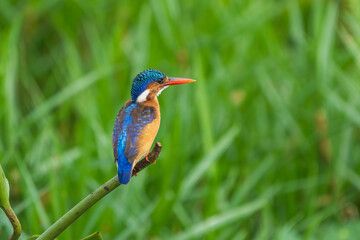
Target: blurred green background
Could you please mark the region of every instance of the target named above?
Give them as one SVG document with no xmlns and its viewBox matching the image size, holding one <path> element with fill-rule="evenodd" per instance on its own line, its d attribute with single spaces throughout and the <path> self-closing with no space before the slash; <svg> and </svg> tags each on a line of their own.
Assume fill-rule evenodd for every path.
<svg viewBox="0 0 360 240">
<path fill-rule="evenodd" d="M 162 142 L 163 150 L 156 164 L 143 171 L 126 186 L 121 186 L 96 205 L 61 235 L 59 239 L 79 239 L 99 230 L 106 239 L 355 239 L 360 235 L 359 207 L 360 203 L 360 3 L 356 0 L 337 1 L 307 0 L 300 1 L 250 0 L 210 0 L 119 1 L 85 0 L 12 1 L 0 0 L 0 161 L 10 182 L 12 204 L 23 226 L 23 238 L 42 232 L 85 196 L 116 174 L 111 145 L 112 128 L 117 113 L 130 95 L 131 82 L 138 72 L 150 68 L 158 69 L 170 76 L 195 78 L 197 83 L 169 88 L 159 98 L 162 114 L 162 122 L 156 141 Z M 13 230 L 2 212 L 0 218 L 0 239 L 7 239 Z"/>
</svg>

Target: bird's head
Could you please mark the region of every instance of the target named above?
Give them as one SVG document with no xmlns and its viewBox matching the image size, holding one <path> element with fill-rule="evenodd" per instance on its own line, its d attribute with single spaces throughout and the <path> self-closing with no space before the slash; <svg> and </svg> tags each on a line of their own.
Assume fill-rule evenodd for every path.
<svg viewBox="0 0 360 240">
<path fill-rule="evenodd" d="M 170 85 L 175 85 L 187 83 L 195 81 L 191 79 L 181 78 L 168 77 L 163 73 L 157 70 L 153 69 L 148 69 L 138 74 L 134 79 L 132 84 L 131 95 L 131 100 L 134 102 L 142 102 L 147 101 L 157 96 L 165 89 Z"/>
</svg>

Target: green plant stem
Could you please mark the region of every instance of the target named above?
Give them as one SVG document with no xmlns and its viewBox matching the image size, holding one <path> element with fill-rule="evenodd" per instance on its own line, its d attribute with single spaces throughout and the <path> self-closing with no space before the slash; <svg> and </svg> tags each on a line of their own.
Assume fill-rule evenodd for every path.
<svg viewBox="0 0 360 240">
<path fill-rule="evenodd" d="M 8 206 L 2 207 L 3 210 L 10 221 L 13 227 L 13 233 L 10 237 L 9 240 L 17 240 L 20 236 L 22 232 L 21 224 L 20 223 L 16 215 L 10 205 Z"/>
<path fill-rule="evenodd" d="M 5 213 L 12 225 L 13 229 L 13 233 L 10 237 L 9 239 L 11 240 L 15 240 L 19 238 L 21 234 L 22 231 L 20 222 L 17 217 L 10 205 L 9 196 L 10 188 L 9 183 L 2 168 L 1 163 L 0 165 L 0 206 L 1 208 Z"/>
<path fill-rule="evenodd" d="M 91 207 L 105 196 L 111 192 L 121 184 L 118 181 L 118 177 L 116 176 L 98 188 L 81 201 L 51 226 L 42 234 L 36 240 L 43 240 L 54 239 Z M 157 142 L 154 147 L 152 151 L 148 155 L 148 160 L 143 159 L 137 163 L 137 164 L 134 168 L 132 176 L 136 175 L 139 172 L 154 162 L 158 157 L 160 153 L 161 149 L 161 144 Z"/>
</svg>

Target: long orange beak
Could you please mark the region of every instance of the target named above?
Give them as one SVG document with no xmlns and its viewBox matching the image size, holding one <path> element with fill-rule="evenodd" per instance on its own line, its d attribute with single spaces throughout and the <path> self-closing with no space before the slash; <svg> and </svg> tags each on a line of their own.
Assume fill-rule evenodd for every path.
<svg viewBox="0 0 360 240">
<path fill-rule="evenodd" d="M 167 85 L 175 85 L 188 83 L 196 81 L 196 80 L 184 78 L 182 78 L 168 77 L 168 79 L 169 81 L 164 84 Z"/>
</svg>

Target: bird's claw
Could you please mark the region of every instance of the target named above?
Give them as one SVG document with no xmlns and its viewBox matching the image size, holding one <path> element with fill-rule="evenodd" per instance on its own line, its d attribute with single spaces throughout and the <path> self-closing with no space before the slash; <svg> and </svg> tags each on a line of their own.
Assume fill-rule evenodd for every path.
<svg viewBox="0 0 360 240">
<path fill-rule="evenodd" d="M 147 155 L 145 156 L 145 160 L 150 163 L 149 158 L 148 160 L 148 155 L 152 152 L 149 151 Z"/>
<path fill-rule="evenodd" d="M 148 156 L 151 152 L 149 152 L 147 156 L 146 154 L 145 159 L 145 160 L 150 163 L 151 163 L 149 159 L 148 160 Z M 156 160 L 154 160 L 153 162 L 155 165 L 156 161 Z"/>
</svg>

